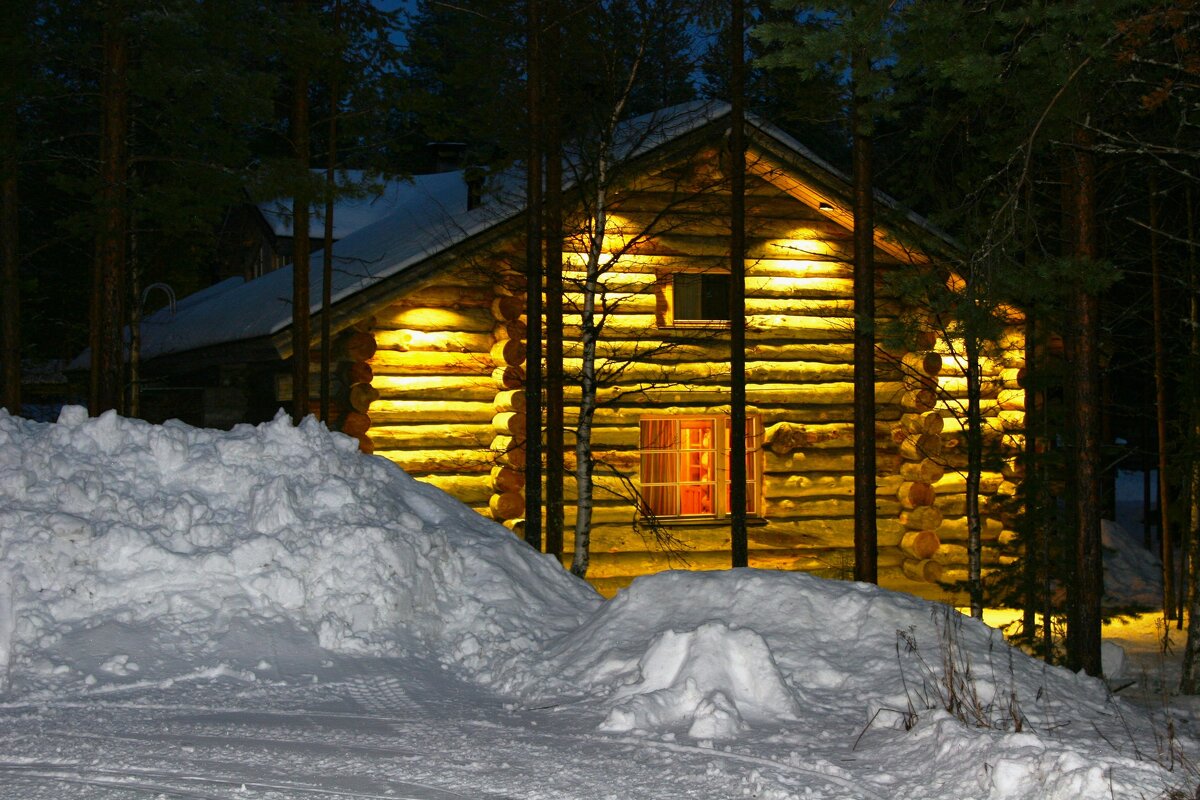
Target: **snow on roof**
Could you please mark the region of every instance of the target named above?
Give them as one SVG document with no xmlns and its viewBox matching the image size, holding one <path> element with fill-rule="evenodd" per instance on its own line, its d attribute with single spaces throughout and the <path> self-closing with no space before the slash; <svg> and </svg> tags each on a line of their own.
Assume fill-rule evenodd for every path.
<svg viewBox="0 0 1200 800">
<path fill-rule="evenodd" d="M 413 186 L 413 180 L 381 180 L 372 182 L 362 170 L 342 170 L 337 173 L 336 180 L 339 186 L 369 186 L 368 191 L 360 196 L 342 196 L 335 201 L 333 238 L 339 240 L 388 216 L 407 202 Z M 275 236 L 288 237 L 293 236 L 292 219 L 292 202 L 290 198 L 279 198 L 256 204 Z M 313 203 L 310 213 L 310 235 L 315 241 L 324 237 L 325 205 Z M 323 177 L 324 171 L 313 171 Z M 416 176 L 418 180 L 426 176 Z"/>
<path fill-rule="evenodd" d="M 412 182 L 397 185 L 389 214 L 339 241 L 334 248 L 333 299 L 335 303 L 426 258 L 514 213 L 499 189 L 490 202 L 472 210 L 467 210 L 467 188 L 461 171 L 413 177 Z M 269 335 L 289 326 L 292 318 L 292 269 L 290 265 L 238 286 L 229 280 L 184 299 L 173 312 L 166 308 L 143 320 L 142 357 L 147 358 Z M 311 312 L 319 311 L 323 255 L 318 253 L 310 260 Z"/>
<path fill-rule="evenodd" d="M 418 176 L 389 186 L 386 213 L 337 242 L 334 247 L 333 304 L 400 273 L 441 252 L 520 214 L 525 208 L 520 174 L 517 169 L 491 177 L 482 205 L 467 211 L 467 190 L 463 171 Z M 290 325 L 292 318 L 292 269 L 290 265 L 239 286 L 212 287 L 183 301 L 173 314 L 166 308 L 142 321 L 142 358 L 148 359 L 214 345 L 258 338 L 279 332 Z M 696 102 L 678 105 L 630 120 L 620 128 L 614 149 L 619 159 L 632 159 L 728 116 L 729 106 L 723 102 Z M 782 130 L 761 120 L 751 119 L 752 126 L 839 181 L 846 178 Z M 319 287 L 324 254 L 315 253 L 310 262 L 310 287 Z M 319 312 L 319 292 L 313 290 L 310 311 Z M 383 211 L 368 203 L 361 220 Z"/>
<path fill-rule="evenodd" d="M 259 660 L 284 658 L 274 645 L 306 649 L 308 664 L 335 657 L 409 659 L 503 693 L 522 731 L 541 713 L 573 714 L 576 734 L 565 746 L 578 751 L 582 734 L 617 734 L 616 744 L 675 743 L 689 750 L 738 739 L 735 751 L 774 781 L 778 754 L 856 797 L 926 797 L 935 800 L 1158 796 L 1170 777 L 1160 766 L 1122 753 L 1157 752 L 1149 715 L 1109 693 L 1100 681 L 1040 662 L 1007 645 L 999 633 L 944 606 L 863 584 L 764 570 L 663 573 L 639 579 L 607 603 L 559 565 L 440 491 L 411 478 L 385 459 L 360 454 L 354 441 L 309 419 L 296 428 L 285 418 L 223 432 L 170 423 L 160 426 L 68 406 L 54 424 L 28 422 L 0 410 L 0 688 L 24 714 L 49 698 L 95 698 L 142 688 L 168 694 L 179 679 L 232 674 L 254 684 L 256 668 L 299 691 L 315 682 L 313 674 L 273 672 Z M 784 770 L 782 788 L 758 796 L 794 796 L 799 772 Z M 946 710 L 950 692 L 969 716 L 960 720 Z M 543 733 L 537 752 L 553 744 Z"/>
</svg>

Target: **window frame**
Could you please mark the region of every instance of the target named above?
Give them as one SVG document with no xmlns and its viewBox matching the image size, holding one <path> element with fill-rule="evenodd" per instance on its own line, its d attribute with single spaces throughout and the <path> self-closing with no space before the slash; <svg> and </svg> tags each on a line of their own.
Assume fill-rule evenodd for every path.
<svg viewBox="0 0 1200 800">
<path fill-rule="evenodd" d="M 729 279 L 730 273 L 726 270 L 717 269 L 707 270 L 684 269 L 661 274 L 659 282 L 663 306 L 659 321 L 660 327 L 679 328 L 728 329 L 731 320 L 727 317 L 714 319 L 681 319 L 677 318 L 676 279 L 680 275 L 698 276 L 702 282 L 704 276 L 719 276 Z"/>
<path fill-rule="evenodd" d="M 639 418 L 639 513 L 644 517 L 668 523 L 727 520 L 730 515 L 728 499 L 730 495 L 729 466 L 730 455 L 729 442 L 730 418 L 729 414 L 664 415 L 645 415 Z M 763 483 L 764 461 L 764 431 L 761 414 L 747 414 L 747 519 L 765 519 Z M 682 432 L 686 423 L 710 423 L 713 441 L 711 450 L 684 447 Z M 713 465 L 711 478 L 688 480 L 686 474 L 688 456 L 711 452 Z M 699 489 L 703 496 L 703 486 L 711 490 L 711 511 L 683 513 L 687 488 Z M 658 437 L 649 426 L 669 424 L 672 432 L 666 446 L 652 447 L 647 445 Z M 662 480 L 646 481 L 653 459 L 659 460 L 664 476 Z"/>
</svg>

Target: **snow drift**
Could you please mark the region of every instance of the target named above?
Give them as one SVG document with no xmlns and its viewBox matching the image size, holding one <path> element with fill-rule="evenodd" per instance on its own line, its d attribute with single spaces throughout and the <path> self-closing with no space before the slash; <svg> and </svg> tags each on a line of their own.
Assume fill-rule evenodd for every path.
<svg viewBox="0 0 1200 800">
<path fill-rule="evenodd" d="M 469 662 L 486 637 L 492 659 L 525 648 L 572 628 L 600 600 L 587 586 L 566 576 L 550 557 L 539 556 L 504 529 L 405 474 L 385 459 L 361 456 L 353 439 L 332 433 L 310 418 L 295 428 L 282 413 L 272 422 L 219 433 L 170 422 L 160 427 L 110 414 L 90 419 L 82 408 L 67 407 L 56 424 L 32 423 L 0 412 L 0 563 L 18 566 L 0 575 L 0 666 L 70 630 L 114 622 L 129 625 L 153 623 L 217 637 L 237 618 L 286 622 L 312 634 L 321 648 L 346 653 L 386 654 L 418 645 Z"/>
</svg>

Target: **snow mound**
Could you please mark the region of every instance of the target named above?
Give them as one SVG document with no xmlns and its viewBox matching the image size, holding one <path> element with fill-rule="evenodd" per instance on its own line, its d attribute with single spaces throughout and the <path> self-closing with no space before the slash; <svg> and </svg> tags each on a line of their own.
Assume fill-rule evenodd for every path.
<svg viewBox="0 0 1200 800">
<path fill-rule="evenodd" d="M 731 739 L 748 729 L 748 721 L 763 721 L 776 724 L 796 718 L 796 703 L 761 636 L 749 629 L 735 630 L 717 621 L 686 632 L 665 631 L 657 636 L 639 661 L 639 680 L 618 688 L 612 697 L 617 700 L 599 729 L 610 732 L 668 729 L 688 721 L 688 736 L 699 739 Z"/>
<path fill-rule="evenodd" d="M 890 728 L 936 716 L 952 693 L 968 697 L 981 725 L 1000 731 L 1017 729 L 1051 730 L 1112 716 L 1112 702 L 1101 681 L 1049 666 L 1010 647 L 999 632 L 941 605 L 860 583 L 830 581 L 799 573 L 734 570 L 726 572 L 667 572 L 640 578 L 576 629 L 549 644 L 542 660 L 505 676 L 500 686 L 540 704 L 581 701 L 599 704 L 605 715 L 602 730 L 685 734 L 697 739 L 729 739 L 748 729 L 812 723 L 832 717 L 857 719 L 859 727 Z"/>
<path fill-rule="evenodd" d="M 0 675 L 25 654 L 51 646 L 66 633 L 108 624 L 186 630 L 214 640 L 236 624 L 261 628 L 270 621 L 307 631 L 321 648 L 342 653 L 387 654 L 420 645 L 442 660 L 464 664 L 485 676 L 492 663 L 573 628 L 601 600 L 592 590 L 565 574 L 552 558 L 539 555 L 505 531 L 431 486 L 416 481 L 384 459 L 360 454 L 353 439 L 331 432 L 311 418 L 294 427 L 283 413 L 260 426 L 241 425 L 228 432 L 196 429 L 177 422 L 156 426 L 109 413 L 91 419 L 81 407 L 66 407 L 55 424 L 28 422 L 0 410 L 0 564 L 17 566 L 0 572 Z M 107 673 L 132 673 L 129 659 L 105 662 Z"/>
</svg>

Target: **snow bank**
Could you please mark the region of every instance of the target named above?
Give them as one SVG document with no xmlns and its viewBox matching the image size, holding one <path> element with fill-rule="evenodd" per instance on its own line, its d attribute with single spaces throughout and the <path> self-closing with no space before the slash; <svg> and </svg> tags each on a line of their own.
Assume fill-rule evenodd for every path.
<svg viewBox="0 0 1200 800">
<path fill-rule="evenodd" d="M 0 578 L 0 674 L 24 652 L 49 646 L 65 632 L 107 624 L 137 625 L 151 622 L 216 638 L 236 620 L 285 623 L 310 632 L 321 647 L 337 652 L 383 654 L 420 643 L 445 660 L 465 662 L 482 671 L 494 660 L 571 629 L 601 600 L 588 587 L 564 574 L 556 564 L 438 490 L 416 481 L 382 458 L 361 456 L 353 440 L 330 432 L 310 418 L 295 428 L 282 413 L 273 422 L 222 432 L 196 429 L 173 421 L 161 427 L 109 414 L 89 419 L 82 408 L 67 407 L 56 424 L 32 423 L 0 411 L 0 563 L 17 567 Z"/>
<path fill-rule="evenodd" d="M 1008 646 L 999 632 L 946 607 L 865 584 L 829 581 L 798 573 L 734 570 L 727 572 L 667 572 L 639 579 L 581 626 L 549 645 L 544 661 L 505 678 L 503 687 L 543 704 L 582 700 L 599 704 L 606 714 L 603 731 L 684 732 L 696 739 L 729 739 L 757 726 L 782 727 L 836 717 L 854 719 L 863 728 L 901 728 L 936 716 L 957 696 L 980 726 L 997 731 L 1058 730 L 1110 719 L 1115 710 L 1102 682 L 1049 666 Z"/>
<path fill-rule="evenodd" d="M 1105 605 L 1121 607 L 1139 606 L 1149 608 L 1161 608 L 1162 596 L 1162 566 L 1158 553 L 1148 550 L 1128 532 L 1124 526 L 1112 520 L 1102 520 L 1101 529 L 1104 565 Z"/>
</svg>

